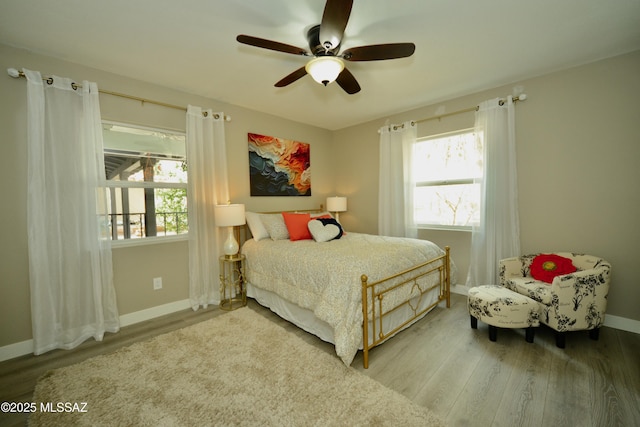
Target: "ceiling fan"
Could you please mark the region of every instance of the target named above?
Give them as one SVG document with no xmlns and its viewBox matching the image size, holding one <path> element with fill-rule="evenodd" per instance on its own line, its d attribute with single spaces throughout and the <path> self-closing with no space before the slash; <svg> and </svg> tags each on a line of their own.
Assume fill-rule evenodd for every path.
<svg viewBox="0 0 640 427">
<path fill-rule="evenodd" d="M 297 55 L 313 57 L 306 65 L 296 70 L 276 83 L 275 87 L 284 87 L 294 82 L 308 74 L 315 80 L 325 86 L 334 81 L 349 94 L 355 94 L 361 90 L 360 86 L 354 76 L 344 65 L 343 60 L 350 61 L 370 61 L 402 58 L 411 56 L 415 50 L 415 45 L 411 43 L 398 43 L 370 45 L 351 48 L 339 54 L 339 49 L 352 8 L 353 0 L 327 0 L 324 10 L 321 23 L 310 28 L 307 33 L 307 39 L 310 51 L 291 45 L 246 35 L 238 35 L 236 39 L 240 43 L 271 50 Z"/>
</svg>

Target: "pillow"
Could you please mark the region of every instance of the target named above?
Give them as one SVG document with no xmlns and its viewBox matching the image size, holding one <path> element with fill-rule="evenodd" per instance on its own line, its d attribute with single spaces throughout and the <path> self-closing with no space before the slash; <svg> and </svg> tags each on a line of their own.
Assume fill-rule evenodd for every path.
<svg viewBox="0 0 640 427">
<path fill-rule="evenodd" d="M 261 214 L 260 218 L 263 224 L 272 240 L 282 240 L 289 239 L 288 231 L 282 215 L 280 214 Z"/>
<path fill-rule="evenodd" d="M 556 276 L 569 274 L 578 270 L 576 268 L 572 263 L 571 259 L 552 254 L 540 254 L 534 258 L 530 267 L 531 276 L 535 279 L 547 283 L 551 284 Z"/>
<path fill-rule="evenodd" d="M 331 218 L 334 218 L 331 214 L 330 212 L 321 212 L 323 213 L 311 214 L 311 219 Z M 342 233 L 342 235 L 346 235 L 347 234 L 346 232 L 339 222 L 338 221 L 338 225 L 341 227 Z"/>
<path fill-rule="evenodd" d="M 260 218 L 260 214 L 253 212 L 246 212 L 245 214 L 246 220 L 254 240 L 258 241 L 269 237 L 269 233 L 264 226 Z"/>
<path fill-rule="evenodd" d="M 313 238 L 308 228 L 308 222 L 312 219 L 309 213 L 297 213 L 283 212 L 282 215 L 289 235 L 289 239 L 293 241 L 300 240 L 309 240 Z"/>
<path fill-rule="evenodd" d="M 313 238 L 317 242 L 325 242 L 336 239 L 339 239 L 343 234 L 342 228 L 336 220 L 332 218 L 319 218 L 309 221 L 308 228 Z"/>
</svg>

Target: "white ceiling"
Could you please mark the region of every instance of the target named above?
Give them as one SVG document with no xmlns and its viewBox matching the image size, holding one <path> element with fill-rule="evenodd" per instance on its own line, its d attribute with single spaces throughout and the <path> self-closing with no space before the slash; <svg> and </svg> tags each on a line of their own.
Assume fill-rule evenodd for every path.
<svg viewBox="0 0 640 427">
<path fill-rule="evenodd" d="M 77 63 L 332 130 L 341 128 L 478 91 L 640 49 L 640 0 L 355 0 L 341 49 L 370 44 L 401 42 L 415 42 L 417 52 L 410 58 L 386 61 L 345 63 L 363 89 L 358 94 L 348 95 L 335 83 L 325 88 L 307 76 L 284 88 L 275 88 L 273 83 L 305 64 L 306 58 L 239 44 L 234 38 L 240 33 L 307 48 L 305 34 L 311 25 L 320 23 L 325 0 L 0 0 L 0 42 Z"/>
</svg>

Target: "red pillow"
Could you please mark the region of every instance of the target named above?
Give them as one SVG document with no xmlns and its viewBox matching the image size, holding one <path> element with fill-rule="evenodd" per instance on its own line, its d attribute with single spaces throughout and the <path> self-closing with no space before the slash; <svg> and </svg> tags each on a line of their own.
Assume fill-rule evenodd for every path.
<svg viewBox="0 0 640 427">
<path fill-rule="evenodd" d="M 312 236 L 308 228 L 308 223 L 311 219 L 310 214 L 308 213 L 294 213 L 282 212 L 285 224 L 289 233 L 289 237 L 291 241 L 300 240 L 312 239 Z"/>
<path fill-rule="evenodd" d="M 557 276 L 569 274 L 578 270 L 576 268 L 572 263 L 571 259 L 552 254 L 540 254 L 534 258 L 530 267 L 530 271 L 531 275 L 534 279 L 548 283 L 552 283 L 555 277 Z"/>
</svg>

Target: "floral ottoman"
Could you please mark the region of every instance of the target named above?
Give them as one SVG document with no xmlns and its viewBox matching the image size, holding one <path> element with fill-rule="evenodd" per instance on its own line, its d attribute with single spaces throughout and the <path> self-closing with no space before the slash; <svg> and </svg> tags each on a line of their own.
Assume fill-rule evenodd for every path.
<svg viewBox="0 0 640 427">
<path fill-rule="evenodd" d="M 532 343 L 534 339 L 534 327 L 539 326 L 539 306 L 537 302 L 525 296 L 498 285 L 484 285 L 471 288 L 468 293 L 468 307 L 472 328 L 477 330 L 477 321 L 480 320 L 489 325 L 489 336 L 491 341 L 496 341 L 497 335 L 497 328 L 526 328 L 526 341 Z"/>
</svg>

